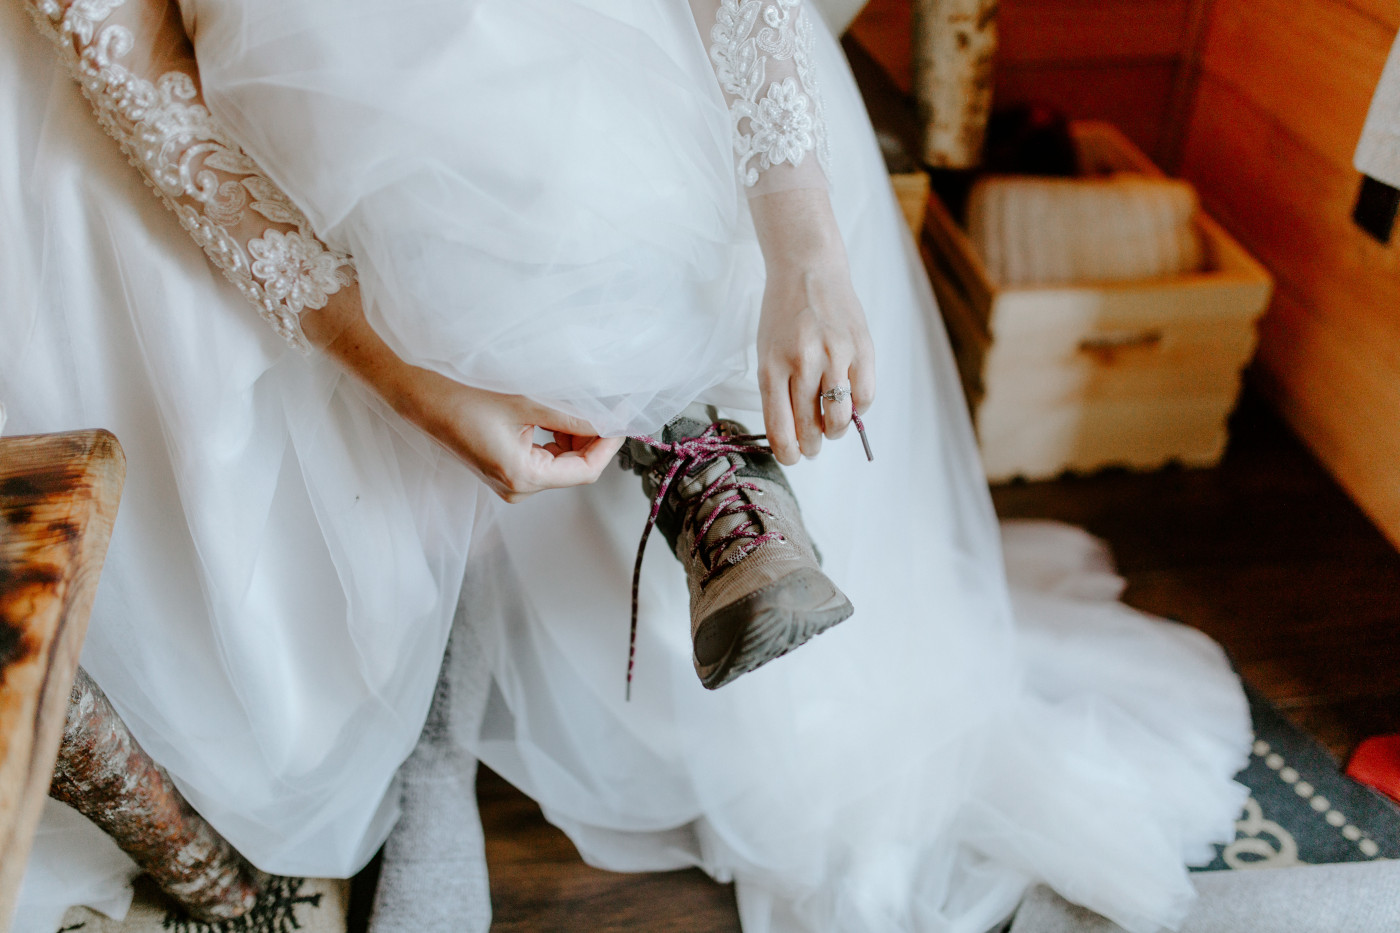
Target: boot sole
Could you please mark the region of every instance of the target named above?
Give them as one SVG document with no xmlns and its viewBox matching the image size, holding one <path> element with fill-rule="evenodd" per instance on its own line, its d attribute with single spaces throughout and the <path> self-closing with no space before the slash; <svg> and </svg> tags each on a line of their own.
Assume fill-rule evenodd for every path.
<svg viewBox="0 0 1400 933">
<path fill-rule="evenodd" d="M 748 617 L 725 655 L 712 665 L 702 665 L 695 659 L 695 668 L 704 687 L 713 690 L 786 654 L 852 615 L 855 609 L 843 593 L 823 575 L 815 571 L 803 570 L 785 577 L 714 613 L 701 624 L 720 624 L 736 615 Z M 813 587 L 819 581 L 831 594 L 819 605 L 808 607 L 782 605 L 782 597 L 794 590 Z"/>
</svg>

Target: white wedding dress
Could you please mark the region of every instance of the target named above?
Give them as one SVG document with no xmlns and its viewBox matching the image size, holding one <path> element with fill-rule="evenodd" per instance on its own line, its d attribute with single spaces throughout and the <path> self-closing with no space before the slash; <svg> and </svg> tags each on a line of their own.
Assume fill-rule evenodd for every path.
<svg viewBox="0 0 1400 933">
<path fill-rule="evenodd" d="M 810 64 L 821 81 L 830 192 L 877 349 L 880 398 L 865 420 L 878 458 L 867 464 L 852 437 L 788 472 L 829 573 L 856 604 L 856 615 L 795 653 L 711 694 L 691 671 L 686 589 L 678 566 L 655 546 L 645 568 L 633 699 L 624 702 L 630 568 L 648 507 L 635 476 L 611 468 L 598 484 L 503 507 L 466 470 L 323 359 L 294 352 L 211 267 L 104 135 L 57 56 L 14 3 L 0 6 L 0 393 L 14 434 L 104 425 L 128 452 L 128 481 L 82 660 L 147 750 L 168 768 L 195 805 L 259 867 L 281 873 L 345 877 L 369 859 L 395 820 L 390 782 L 418 736 L 456 611 L 460 656 L 484 657 L 492 680 L 486 712 L 459 736 L 481 759 L 536 799 L 591 863 L 626 871 L 697 865 L 737 887 L 745 933 L 989 930 L 1037 880 L 1141 933 L 1180 923 L 1193 895 L 1184 865 L 1232 836 L 1250 730 L 1245 699 L 1221 651 L 1197 632 L 1127 610 L 1105 556 L 1084 534 L 1059 526 L 1016 526 L 999 536 L 942 326 L 839 46 L 814 18 Z M 752 347 L 764 274 L 733 153 L 731 109 L 689 5 L 679 0 L 186 0 L 209 107 L 331 245 L 354 254 L 371 322 L 404 357 L 481 386 L 525 393 L 588 418 L 606 433 L 650 431 L 697 398 L 758 428 Z M 73 896 L 102 872 L 74 866 L 74 829 L 41 844 L 26 890 L 30 904 Z M 797 16 L 794 0 L 763 0 L 760 9 Z M 118 0 L 80 0 L 98 13 Z"/>
</svg>

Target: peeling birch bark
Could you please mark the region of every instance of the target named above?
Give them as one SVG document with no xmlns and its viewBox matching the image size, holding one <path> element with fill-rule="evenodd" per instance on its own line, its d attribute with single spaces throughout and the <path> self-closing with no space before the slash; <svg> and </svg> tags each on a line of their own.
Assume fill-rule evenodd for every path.
<svg viewBox="0 0 1400 933">
<path fill-rule="evenodd" d="M 915 77 L 915 95 L 923 127 L 922 158 L 929 167 L 962 169 L 978 166 L 991 105 L 994 61 L 997 44 L 996 19 L 998 0 L 914 0 L 913 54 Z"/>
<path fill-rule="evenodd" d="M 185 800 L 166 772 L 143 751 L 98 687 L 80 667 L 71 692 L 68 716 L 49 795 L 77 809 L 104 830 L 167 893 L 197 919 L 212 922 L 240 917 L 256 904 L 264 876 L 244 860 Z"/>
</svg>

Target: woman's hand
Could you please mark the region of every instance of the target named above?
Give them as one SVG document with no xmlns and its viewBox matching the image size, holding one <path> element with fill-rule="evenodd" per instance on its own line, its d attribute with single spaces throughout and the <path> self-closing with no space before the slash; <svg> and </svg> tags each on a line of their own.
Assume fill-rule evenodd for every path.
<svg viewBox="0 0 1400 933">
<path fill-rule="evenodd" d="M 597 437 L 587 423 L 521 396 L 505 395 L 462 385 L 433 372 L 416 368 L 405 389 L 389 400 L 398 412 L 463 460 L 503 500 L 512 504 L 542 490 L 589 484 L 597 480 L 623 443 L 623 438 Z M 536 427 L 552 432 L 555 440 L 543 445 L 533 443 Z"/>
<path fill-rule="evenodd" d="M 407 420 L 416 425 L 468 465 L 495 492 L 507 502 L 517 502 L 541 490 L 594 483 L 623 443 L 623 438 L 598 438 L 587 423 L 524 398 L 465 386 L 435 372 L 410 365 L 395 355 L 364 319 L 357 285 L 337 293 L 326 308 L 303 314 L 302 322 L 307 338 L 371 388 Z M 553 432 L 554 441 L 543 446 L 533 443 L 536 427 Z"/>
<path fill-rule="evenodd" d="M 778 461 L 791 466 L 801 454 L 811 457 L 819 453 L 822 436 L 841 438 L 851 423 L 852 406 L 865 412 L 875 400 L 874 352 L 864 313 L 851 285 L 847 259 L 825 189 L 798 189 L 756 196 L 749 202 L 768 270 L 758 334 L 759 379 L 767 437 Z M 838 402 L 822 401 L 821 392 L 848 385 L 851 397 Z"/>
</svg>

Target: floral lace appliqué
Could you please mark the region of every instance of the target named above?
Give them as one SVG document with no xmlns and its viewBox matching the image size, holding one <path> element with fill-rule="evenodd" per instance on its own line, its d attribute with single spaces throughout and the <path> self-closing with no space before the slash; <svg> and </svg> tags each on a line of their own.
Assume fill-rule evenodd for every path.
<svg viewBox="0 0 1400 933">
<path fill-rule="evenodd" d="M 800 165 L 807 154 L 814 151 L 826 175 L 829 156 L 822 101 L 813 63 L 813 29 L 800 0 L 721 0 L 711 35 L 710 57 L 723 90 L 731 97 L 730 111 L 738 174 L 745 187 L 755 186 L 761 173 L 779 164 Z M 797 75 L 769 81 L 770 63 L 791 61 Z"/>
<path fill-rule="evenodd" d="M 29 7 L 39 28 L 57 44 L 67 65 L 95 109 L 100 122 L 226 278 L 246 296 L 279 334 L 303 352 L 310 349 L 298 323 L 302 310 L 323 308 L 331 295 L 354 282 L 353 262 L 347 254 L 326 247 L 312 232 L 308 219 L 259 169 L 200 102 L 193 77 L 179 70 L 162 73 L 153 84 L 118 61 L 132 50 L 135 38 L 125 26 L 103 22 L 127 0 L 75 0 L 65 8 L 58 0 L 31 0 Z M 271 226 L 245 244 L 229 230 L 244 220 L 248 209 L 272 223 L 296 228 L 287 232 Z"/>
</svg>

